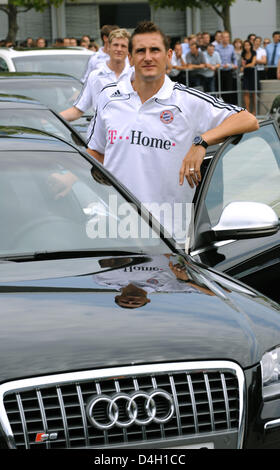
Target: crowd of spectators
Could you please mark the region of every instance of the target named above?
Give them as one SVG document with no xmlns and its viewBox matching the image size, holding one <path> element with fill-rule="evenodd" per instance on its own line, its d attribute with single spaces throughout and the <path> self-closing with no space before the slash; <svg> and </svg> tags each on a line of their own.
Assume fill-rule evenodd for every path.
<svg viewBox="0 0 280 470">
<path fill-rule="evenodd" d="M 229 32 L 219 30 L 213 35 L 207 32 L 197 33 L 184 38 L 183 42 L 179 41 L 175 43 L 171 60 L 166 71 L 171 79 L 193 87 L 197 87 L 206 92 L 219 95 L 227 102 L 237 104 L 237 90 L 241 88 L 243 92 L 244 104 L 247 109 L 255 114 L 255 93 L 260 87 L 260 80 L 271 79 L 280 79 L 280 32 L 276 31 L 272 34 L 272 38 L 264 38 L 252 33 L 244 40 L 240 38 L 235 38 L 231 41 Z M 73 37 L 57 38 L 52 44 L 42 37 L 35 39 L 29 37 L 23 42 L 16 44 L 6 41 L 0 41 L 0 47 L 9 47 L 18 46 L 30 48 L 35 47 L 73 47 L 80 46 L 96 52 L 99 48 L 98 44 L 88 35 L 84 35 L 79 39 Z"/>
<path fill-rule="evenodd" d="M 260 89 L 260 80 L 271 79 L 280 79 L 280 32 L 276 31 L 272 34 L 272 39 L 268 38 L 263 39 L 255 34 L 249 34 L 246 39 L 234 38 L 232 42 L 228 31 L 217 31 L 213 37 L 207 32 L 200 33 L 184 38 L 183 42 L 177 42 L 173 49 L 173 54 L 167 72 L 171 79 L 201 89 L 206 92 L 215 94 L 219 91 L 224 100 L 237 105 L 237 92 L 238 86 L 242 88 L 245 107 L 255 114 L 256 110 L 255 92 Z"/>
<path fill-rule="evenodd" d="M 74 37 L 56 38 L 54 42 L 47 41 L 44 37 L 40 37 L 34 40 L 32 37 L 25 38 L 27 39 L 23 41 L 18 43 L 13 43 L 12 41 L 8 41 L 4 40 L 0 41 L 0 47 L 15 47 L 34 48 L 57 47 L 77 47 L 77 46 L 86 48 L 95 52 L 99 50 L 99 45 L 88 35 L 83 35 L 80 40 Z"/>
</svg>

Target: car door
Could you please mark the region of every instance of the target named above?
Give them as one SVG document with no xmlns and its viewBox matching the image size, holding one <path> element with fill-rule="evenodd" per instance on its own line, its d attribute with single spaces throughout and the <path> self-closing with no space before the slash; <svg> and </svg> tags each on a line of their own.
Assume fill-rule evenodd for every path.
<svg viewBox="0 0 280 470">
<path fill-rule="evenodd" d="M 266 121 L 260 124 L 260 128 L 254 132 L 229 138 L 220 149 L 210 164 L 200 189 L 195 206 L 194 223 L 194 229 L 191 240 L 190 253 L 196 260 L 222 271 L 244 282 L 280 302 L 279 284 L 280 262 L 280 231 L 268 236 L 258 236 L 251 238 L 244 236 L 240 239 L 216 239 L 212 228 L 218 224 L 223 210 L 230 203 L 236 201 L 265 203 L 276 212 L 279 220 L 280 212 L 280 142 L 279 129 L 274 121 Z"/>
</svg>

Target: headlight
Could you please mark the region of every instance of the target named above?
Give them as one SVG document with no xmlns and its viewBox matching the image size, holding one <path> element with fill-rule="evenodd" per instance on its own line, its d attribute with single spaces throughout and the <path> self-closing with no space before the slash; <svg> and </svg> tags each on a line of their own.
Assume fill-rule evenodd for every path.
<svg viewBox="0 0 280 470">
<path fill-rule="evenodd" d="M 262 379 L 263 398 L 271 398 L 277 395 L 280 395 L 280 346 L 269 352 L 265 353 L 261 361 Z"/>
</svg>

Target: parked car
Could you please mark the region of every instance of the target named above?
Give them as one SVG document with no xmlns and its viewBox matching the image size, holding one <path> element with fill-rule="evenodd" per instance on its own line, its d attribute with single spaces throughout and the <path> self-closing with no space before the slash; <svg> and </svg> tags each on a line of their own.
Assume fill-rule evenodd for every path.
<svg viewBox="0 0 280 470">
<path fill-rule="evenodd" d="M 26 132 L 27 128 L 34 129 L 53 134 L 63 139 L 72 144 L 76 145 L 86 151 L 86 143 L 81 134 L 58 114 L 52 110 L 40 103 L 30 99 L 14 95 L 0 95 L 0 132 L 5 132 L 5 127 L 17 127 L 18 131 Z"/>
<path fill-rule="evenodd" d="M 82 78 L 86 69 L 88 60 L 92 56 L 93 52 L 83 48 L 78 47 L 76 48 L 36 48 L 32 49 L 16 48 L 0 48 L 0 71 L 7 72 L 33 72 L 38 73 L 42 72 L 49 73 L 62 73 L 72 75 L 78 79 Z"/>
<path fill-rule="evenodd" d="M 82 83 L 72 76 L 63 74 L 33 73 L 27 73 L 0 73 L 0 94 L 13 94 L 25 96 L 36 100 L 59 113 L 63 110 L 73 105 L 74 102 L 82 90 Z M 88 126 L 93 114 L 93 110 L 90 110 L 79 119 L 73 122 L 73 126 L 85 139 Z"/>
<path fill-rule="evenodd" d="M 280 326 L 280 305 L 246 285 L 195 261 L 175 244 L 172 239 L 163 237 L 163 230 L 120 183 L 95 160 L 75 147 L 35 130 L 25 135 L 10 127 L 5 133 L 0 133 L 0 317 L 0 447 L 5 448 L 141 448 L 274 448 L 280 446 L 278 405 L 280 390 L 279 364 Z M 275 212 L 267 206 L 266 227 L 261 226 L 263 244 L 279 227 Z M 258 223 L 252 216 L 245 235 L 255 237 Z M 255 146 L 250 154 L 246 146 L 247 158 L 255 155 Z M 239 236 L 238 227 L 234 226 L 234 235 Z M 208 174 L 204 181 L 210 186 Z"/>
<path fill-rule="evenodd" d="M 276 233 L 264 238 L 263 214 L 260 208 L 247 202 L 263 203 L 273 208 L 279 219 L 280 213 L 280 154 L 279 127 L 274 120 L 261 122 L 259 131 L 228 139 L 219 150 L 208 166 L 202 185 L 198 192 L 195 205 L 195 224 L 189 252 L 198 261 L 222 271 L 236 278 L 280 302 L 280 297 L 278 285 L 280 262 L 280 232 Z M 259 223 L 252 239 L 246 228 L 251 219 L 256 221 L 259 217 Z M 232 205 L 233 201 L 240 203 Z"/>
</svg>

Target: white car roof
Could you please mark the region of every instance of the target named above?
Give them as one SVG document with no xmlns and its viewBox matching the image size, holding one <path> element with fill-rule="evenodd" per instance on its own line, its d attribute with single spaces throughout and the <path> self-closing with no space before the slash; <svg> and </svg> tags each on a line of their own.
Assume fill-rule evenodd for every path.
<svg viewBox="0 0 280 470">
<path fill-rule="evenodd" d="M 73 55 L 91 55 L 95 53 L 85 48 L 75 47 L 71 48 L 70 46 L 66 48 L 45 48 L 29 49 L 31 50 L 25 49 L 20 50 L 12 48 L 0 48 L 0 53 L 2 57 L 8 57 L 12 58 L 17 57 L 28 55 L 32 56 L 37 55 L 63 55 L 68 54 Z"/>
</svg>

